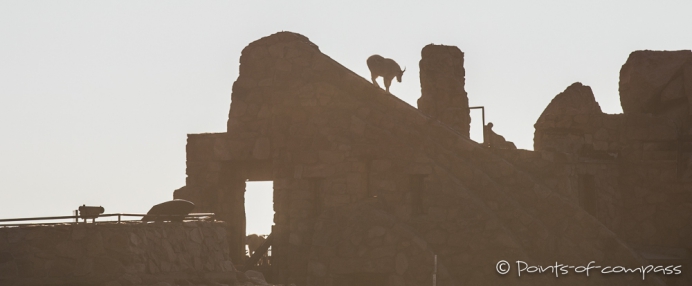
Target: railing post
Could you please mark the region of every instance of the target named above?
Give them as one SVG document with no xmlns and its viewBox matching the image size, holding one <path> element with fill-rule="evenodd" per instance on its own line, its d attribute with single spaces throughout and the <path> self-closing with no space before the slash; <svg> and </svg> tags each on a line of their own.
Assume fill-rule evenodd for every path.
<svg viewBox="0 0 692 286">
<path fill-rule="evenodd" d="M 437 255 L 434 255 L 434 262 L 433 277 L 433 286 L 436 286 L 437 284 L 437 267 L 438 269 L 437 260 Z"/>
</svg>

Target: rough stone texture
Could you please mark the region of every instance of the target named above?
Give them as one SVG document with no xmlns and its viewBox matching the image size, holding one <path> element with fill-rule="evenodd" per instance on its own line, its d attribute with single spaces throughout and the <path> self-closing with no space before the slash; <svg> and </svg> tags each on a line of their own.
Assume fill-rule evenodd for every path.
<svg viewBox="0 0 692 286">
<path fill-rule="evenodd" d="M 221 222 L 200 222 L 164 223 L 121 223 L 35 225 L 23 227 L 8 227 L 0 228 L 0 285 L 165 285 L 198 285 L 218 282 L 228 284 L 236 283 L 234 267 L 228 255 L 228 246 L 225 235 L 225 224 Z"/>
<path fill-rule="evenodd" d="M 232 240 L 232 233 L 245 233 L 244 186 L 246 180 L 272 180 L 274 184 L 274 221 L 272 253 L 273 282 L 303 285 L 333 285 L 340 280 L 367 277 L 393 285 L 420 285 L 431 278 L 432 257 L 438 255 L 440 285 L 555 285 L 556 278 L 550 275 L 500 276 L 495 271 L 496 262 L 522 260 L 535 265 L 551 265 L 557 262 L 572 265 L 582 265 L 595 260 L 600 265 L 643 265 L 647 262 L 610 229 L 578 205 L 571 180 L 573 170 L 554 161 L 565 159 L 551 152 L 488 149 L 468 139 L 455 122 L 463 121 L 468 112 L 457 121 L 431 120 L 440 115 L 420 111 L 378 88 L 323 54 L 304 36 L 282 31 L 254 42 L 242 50 L 240 76 L 234 84 L 227 133 L 189 135 L 187 150 L 187 185 L 175 193 L 176 198 L 190 199 L 203 211 L 213 211 L 228 222 L 231 257 L 242 256 L 242 240 Z M 451 61 L 443 66 L 421 63 L 421 70 L 439 66 L 446 71 L 433 86 L 443 86 L 443 97 L 430 97 L 468 110 L 467 103 L 452 104 L 454 100 L 464 101 L 463 86 L 463 71 L 448 72 L 460 66 L 461 53 L 454 47 L 444 47 L 451 56 L 443 56 Z M 661 285 L 657 276 L 643 281 L 638 275 L 580 276 L 559 277 L 560 285 Z M 598 142 L 610 140 L 610 133 L 599 134 Z M 268 154 L 258 151 L 259 145 L 271 148 Z M 269 138 L 269 143 L 257 143 L 261 137 Z M 561 167 L 551 170 L 530 169 Z"/>
<path fill-rule="evenodd" d="M 692 51 L 686 50 L 682 51 L 636 51 L 631 53 L 627 61 L 622 67 L 620 75 L 620 97 L 623 110 L 625 114 L 632 114 L 641 113 L 659 115 L 663 114 L 674 118 L 685 117 L 689 116 L 689 107 L 692 102 L 690 95 L 690 89 L 685 87 L 685 83 L 691 78 L 690 65 L 692 65 Z"/>
<path fill-rule="evenodd" d="M 534 142 L 535 150 L 541 153 L 541 159 L 551 161 L 555 169 L 564 170 L 562 186 L 567 186 L 572 198 L 650 262 L 690 264 L 691 257 L 689 251 L 692 247 L 692 225 L 688 224 L 692 216 L 692 195 L 692 118 L 688 113 L 692 84 L 688 83 L 692 73 L 692 51 L 661 52 L 639 51 L 632 53 L 621 71 L 620 93 L 624 114 L 602 114 L 589 88 L 578 84 L 573 85 L 554 99 L 537 121 Z M 692 279 L 666 280 L 671 285 L 690 285 Z M 530 165 L 526 159 L 514 156 L 511 160 L 518 164 Z M 530 172 L 540 173 L 540 168 L 529 167 Z M 507 159 L 514 155 L 503 154 Z"/>
<path fill-rule="evenodd" d="M 581 152 L 586 145 L 596 147 L 601 151 L 603 146 L 608 147 L 607 143 L 602 143 L 608 139 L 607 135 L 599 136 L 594 144 L 594 140 L 591 136 L 587 144 L 586 132 L 591 129 L 592 124 L 600 124 L 591 118 L 604 118 L 605 114 L 601 111 L 600 107 L 596 101 L 591 88 L 580 83 L 574 83 L 568 87 L 565 91 L 557 95 L 546 108 L 537 121 L 535 125 L 536 131 L 534 138 L 534 150 L 560 150 L 564 152 L 574 153 Z M 604 130 L 599 132 L 608 132 Z"/>
<path fill-rule="evenodd" d="M 318 219 L 315 225 L 315 233 L 313 237 L 308 270 L 310 279 L 308 285 L 328 285 L 333 282 L 329 275 L 336 276 L 351 273 L 383 273 L 388 281 L 402 280 L 402 285 L 425 285 L 430 283 L 430 276 L 420 274 L 432 272 L 435 251 L 425 238 L 418 236 L 414 230 L 408 225 L 397 221 L 396 217 L 384 210 L 377 200 L 366 200 L 359 203 L 340 208 L 330 209 Z M 442 264 L 438 269 L 438 285 L 454 285 L 447 268 Z M 447 236 L 447 232 L 440 232 L 437 236 Z M 438 237 L 436 243 L 442 243 Z M 338 225 L 332 222 L 339 221 Z M 329 273 L 324 269 L 330 269 Z"/>
<path fill-rule="evenodd" d="M 546 108 L 539 118 L 538 123 L 545 119 L 545 117 L 553 115 L 569 115 L 571 116 L 582 115 L 601 114 L 602 112 L 600 107 L 596 101 L 591 88 L 582 84 L 577 82 L 572 84 L 563 92 L 557 95 Z"/>
<path fill-rule="evenodd" d="M 419 110 L 446 124 L 463 135 L 469 137 L 470 124 L 471 120 L 469 112 L 468 96 L 464 88 L 465 84 L 464 55 L 457 47 L 453 46 L 435 45 L 431 44 L 424 47 L 421 53 L 422 58 L 419 64 L 420 68 L 421 96 L 417 103 Z"/>
<path fill-rule="evenodd" d="M 679 130 L 689 129 L 690 121 L 677 122 L 666 115 L 638 114 L 621 114 L 613 115 L 597 112 L 569 113 L 569 101 L 558 101 L 566 92 L 557 96 L 536 123 L 535 144 L 536 151 L 554 151 L 553 155 L 562 153 L 575 154 L 562 161 L 566 167 L 575 172 L 573 178 L 576 199 L 579 188 L 579 176 L 594 175 L 598 205 L 594 209 L 596 217 L 634 245 L 656 245 L 672 247 L 689 248 L 689 233 L 677 219 L 664 219 L 664 215 L 686 217 L 691 213 L 684 206 L 692 201 L 680 191 L 692 188 L 691 179 L 688 175 L 691 167 L 687 164 L 690 157 L 692 138 Z M 656 224 L 651 223 L 652 217 L 659 217 Z M 560 104 L 561 108 L 556 108 L 556 104 Z"/>
</svg>

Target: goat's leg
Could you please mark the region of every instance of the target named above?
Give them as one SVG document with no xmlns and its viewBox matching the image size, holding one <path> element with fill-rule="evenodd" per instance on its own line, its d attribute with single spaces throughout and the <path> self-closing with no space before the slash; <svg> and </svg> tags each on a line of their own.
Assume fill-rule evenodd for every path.
<svg viewBox="0 0 692 286">
<path fill-rule="evenodd" d="M 374 74 L 376 73 L 371 73 L 371 79 L 373 83 L 375 86 L 380 87 L 376 80 L 378 76 L 379 75 Z"/>
<path fill-rule="evenodd" d="M 384 78 L 384 83 L 386 88 L 386 92 L 389 93 L 389 88 L 391 85 L 391 81 L 392 83 L 393 78 Z"/>
</svg>

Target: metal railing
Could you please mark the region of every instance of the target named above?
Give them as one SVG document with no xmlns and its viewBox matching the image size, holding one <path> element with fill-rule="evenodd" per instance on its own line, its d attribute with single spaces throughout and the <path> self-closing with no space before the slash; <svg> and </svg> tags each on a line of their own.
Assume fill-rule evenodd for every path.
<svg viewBox="0 0 692 286">
<path fill-rule="evenodd" d="M 472 106 L 474 107 L 469 107 L 469 110 L 476 109 L 481 109 L 482 115 L 482 128 L 483 142 L 480 143 L 486 143 L 486 139 L 485 128 L 486 125 L 485 120 L 485 110 L 484 106 Z"/>
<path fill-rule="evenodd" d="M 117 222 L 116 223 L 126 222 L 143 221 L 134 219 L 128 220 L 124 220 L 123 217 L 146 217 L 152 221 L 157 221 L 166 220 L 166 218 L 173 218 L 185 220 L 203 220 L 204 218 L 208 218 L 213 221 L 215 221 L 215 213 L 193 213 L 186 215 L 162 215 L 140 214 L 118 213 L 112 214 L 100 214 L 97 218 L 112 217 L 117 217 L 117 221 L 115 220 L 99 221 L 97 222 L 95 218 L 85 218 L 79 215 L 65 216 L 37 217 L 4 219 L 0 219 L 0 227 L 5 226 L 20 226 L 25 225 L 48 224 L 59 224 L 82 223 L 87 223 L 87 219 L 91 219 L 93 224 L 94 223 Z M 58 220 L 66 220 L 69 219 L 75 221 L 48 223 L 39 223 L 3 224 L 6 222 L 22 222 L 35 221 Z M 82 218 L 82 222 L 78 221 Z"/>
</svg>

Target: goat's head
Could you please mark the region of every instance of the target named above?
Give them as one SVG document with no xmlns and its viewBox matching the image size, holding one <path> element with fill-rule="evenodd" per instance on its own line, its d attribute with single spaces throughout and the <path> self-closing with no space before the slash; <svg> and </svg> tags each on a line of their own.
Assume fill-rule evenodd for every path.
<svg viewBox="0 0 692 286">
<path fill-rule="evenodd" d="M 396 77 L 398 82 L 400 83 L 402 82 L 402 78 L 404 71 L 405 73 L 406 68 L 404 68 L 404 69 L 400 71 L 398 75 Z"/>
</svg>

